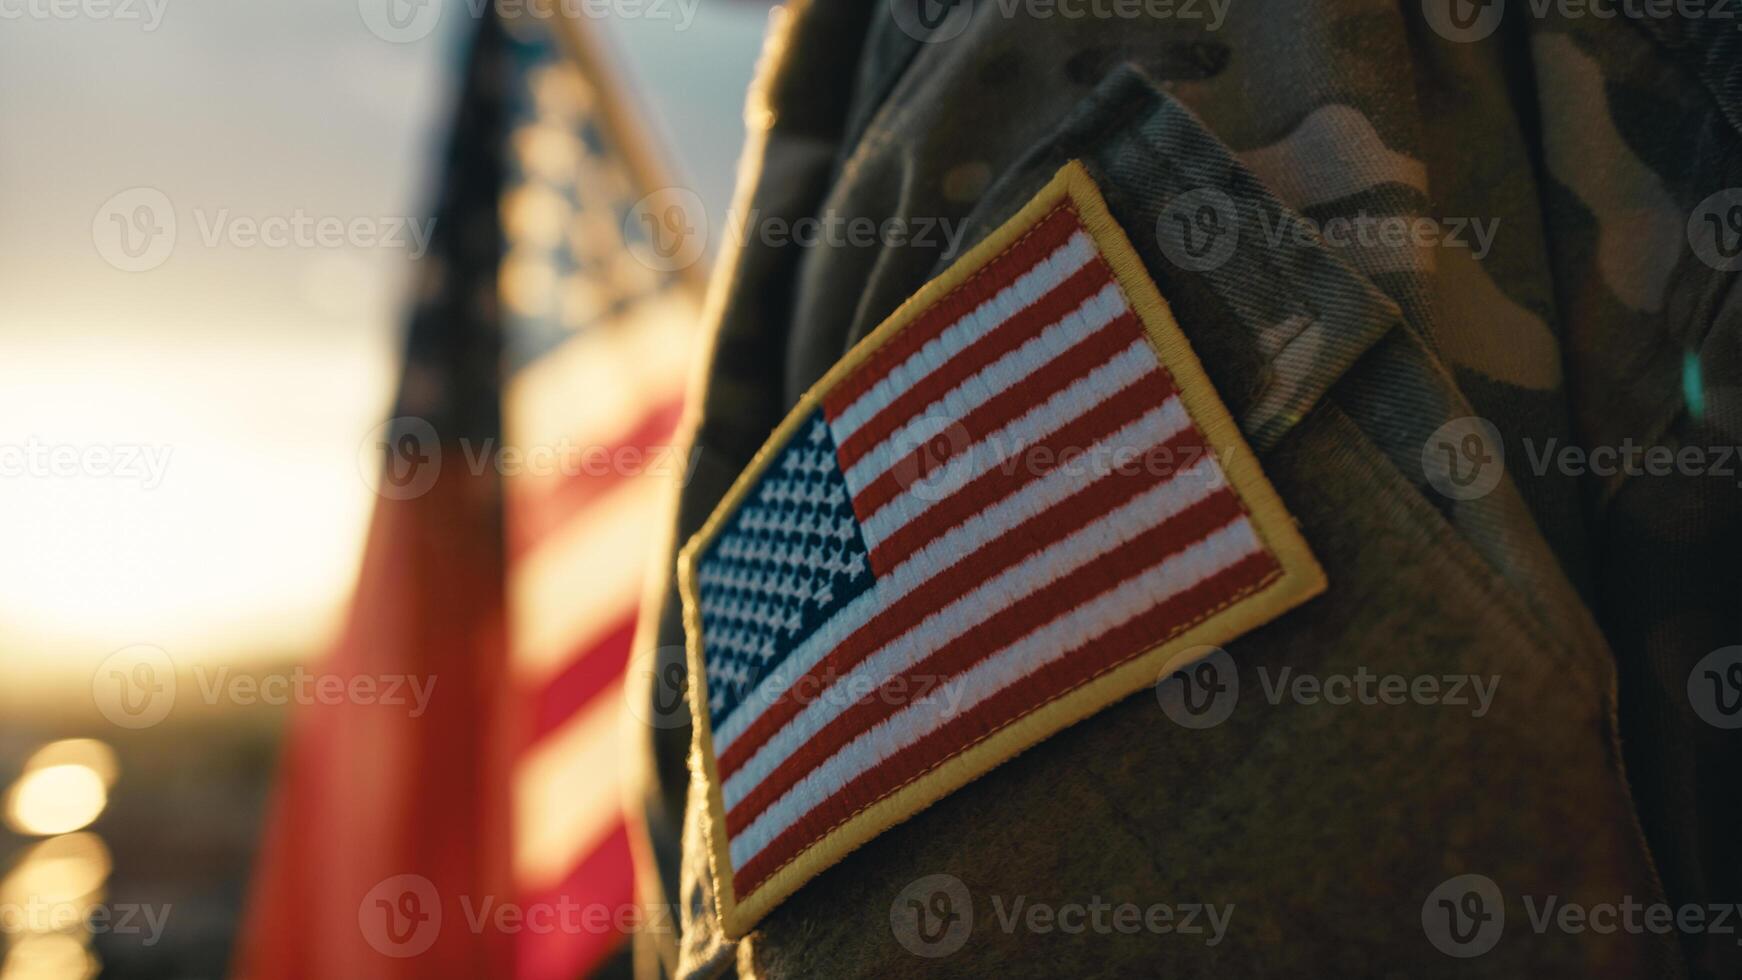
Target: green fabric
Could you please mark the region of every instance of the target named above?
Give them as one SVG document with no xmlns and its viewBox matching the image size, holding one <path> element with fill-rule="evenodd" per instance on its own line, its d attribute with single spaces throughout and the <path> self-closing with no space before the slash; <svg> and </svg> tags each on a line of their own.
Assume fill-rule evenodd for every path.
<svg viewBox="0 0 1742 980">
<path fill-rule="evenodd" d="M 1225 4 L 1225 19 L 1125 19 L 1006 17 L 995 0 L 977 3 L 960 35 L 926 44 L 902 32 L 885 3 L 799 3 L 793 40 L 768 89 L 772 130 L 751 206 L 769 214 L 965 221 L 969 246 L 1015 211 L 1068 158 L 1084 159 L 1327 571 L 1328 594 L 1229 645 L 1242 693 L 1229 720 L 1201 731 L 1176 726 L 1151 693 L 1133 697 L 1050 739 L 874 841 L 791 897 L 739 945 L 720 938 L 701 877 L 684 726 L 655 729 L 658 789 L 646 802 L 666 889 L 685 908 L 679 971 L 703 976 L 734 968 L 766 976 L 1355 975 L 1735 976 L 1742 968 L 1736 936 L 1531 927 L 1541 902 L 1715 904 L 1742 901 L 1738 733 L 1709 724 L 1690 702 L 1689 679 L 1704 656 L 1740 641 L 1742 498 L 1737 475 L 1595 471 L 1552 464 L 1561 449 L 1637 446 L 1720 451 L 1742 434 L 1742 292 L 1716 241 L 1700 240 L 1714 193 L 1742 186 L 1734 37 L 1702 26 L 1531 13 L 1536 5 L 1320 0 Z M 939 247 L 778 247 L 751 242 L 728 271 L 700 436 L 701 463 L 683 495 L 678 537 L 692 534 L 801 391 L 952 258 Z M 1225 937 L 1006 929 L 1000 916 L 1020 895 L 1026 903 L 1233 903 Z M 1298 674 L 1498 678 L 1491 706 L 1273 703 L 1262 694 L 1286 667 Z M 1423 908 L 1442 881 L 1471 873 L 1491 878 L 1505 898 L 1505 933 L 1491 952 L 1454 959 L 1429 942 Z M 941 873 L 961 880 L 974 907 L 972 935 L 947 958 L 917 957 L 900 943 L 890 913 L 911 883 Z M 1229 202 L 1239 246 L 1213 270 L 1177 265 L 1166 238 L 1170 205 L 1209 188 Z M 1505 472 L 1490 492 L 1462 499 L 1433 467 L 1443 425 L 1474 415 L 1489 423 Z M 1334 243 L 1338 220 L 1427 219 L 1465 244 Z M 1475 41 L 1445 26 L 1452 7 L 1505 12 Z M 683 639 L 673 591 L 662 619 L 662 656 L 678 663 Z M 1685 404 L 1690 370 L 1705 401 L 1698 419 Z"/>
</svg>

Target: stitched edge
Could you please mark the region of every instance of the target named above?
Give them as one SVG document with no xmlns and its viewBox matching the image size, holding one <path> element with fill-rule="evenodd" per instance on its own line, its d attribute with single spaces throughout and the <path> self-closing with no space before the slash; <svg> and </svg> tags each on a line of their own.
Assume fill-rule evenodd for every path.
<svg viewBox="0 0 1742 980">
<path fill-rule="evenodd" d="M 1325 590 L 1325 576 L 1215 390 L 1123 230 L 1117 225 L 1083 163 L 1072 159 L 1024 207 L 937 278 L 923 286 L 807 391 L 751 462 L 680 556 L 678 574 L 684 609 L 693 729 L 693 776 L 702 780 L 710 814 L 701 829 L 708 843 L 708 868 L 724 935 L 735 940 L 799 887 L 858 847 L 1017 754 L 1189 662 L 1182 652 L 1199 645 L 1222 643 L 1272 619 Z M 1231 487 L 1282 570 L 1268 581 L 1176 633 L 1156 647 L 1127 658 L 964 747 L 931 770 L 866 806 L 834 829 L 834 840 L 819 839 L 773 874 L 741 902 L 736 893 L 706 700 L 695 680 L 706 677 L 696 576 L 700 558 L 796 430 L 831 389 L 853 374 L 922 313 L 957 290 L 1058 207 L 1071 204 L 1138 316 L 1161 364 L 1174 376 L 1181 400 L 1204 439 L 1217 451 L 1235 450 L 1222 465 Z"/>
</svg>

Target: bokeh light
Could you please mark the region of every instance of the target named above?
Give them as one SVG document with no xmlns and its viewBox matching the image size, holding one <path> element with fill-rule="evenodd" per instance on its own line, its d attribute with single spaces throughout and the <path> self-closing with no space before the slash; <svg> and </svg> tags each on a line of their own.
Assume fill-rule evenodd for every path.
<svg viewBox="0 0 1742 980">
<path fill-rule="evenodd" d="M 97 975 L 99 963 L 80 939 L 68 935 L 51 934 L 25 937 L 12 947 L 0 969 L 0 980 L 84 980 Z"/>
<path fill-rule="evenodd" d="M 0 883 L 0 903 L 12 908 L 32 903 L 58 905 L 92 899 L 102 888 L 112 869 L 110 851 L 98 836 L 88 833 L 75 833 L 46 840 L 28 850 Z"/>
<path fill-rule="evenodd" d="M 23 767 L 23 772 L 27 773 L 37 769 L 60 765 L 82 765 L 96 772 L 106 786 L 112 786 L 119 773 L 119 766 L 114 750 L 107 744 L 99 740 L 90 738 L 71 738 L 51 742 L 38 749 L 28 758 Z"/>
<path fill-rule="evenodd" d="M 103 776 L 90 766 L 79 764 L 59 764 L 28 770 L 11 789 L 7 802 L 7 822 L 14 830 L 27 835 L 49 835 L 66 833 L 86 827 L 99 816 L 107 804 L 107 788 Z"/>
</svg>

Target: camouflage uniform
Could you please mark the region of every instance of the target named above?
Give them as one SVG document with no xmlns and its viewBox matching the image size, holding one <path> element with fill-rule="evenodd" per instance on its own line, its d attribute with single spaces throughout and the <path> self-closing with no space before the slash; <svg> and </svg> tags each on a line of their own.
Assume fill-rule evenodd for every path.
<svg viewBox="0 0 1742 980">
<path fill-rule="evenodd" d="M 1737 639 L 1742 498 L 1734 473 L 1594 472 L 1556 463 L 1564 446 L 1721 450 L 1738 442 L 1742 229 L 1742 149 L 1742 38 L 1733 19 L 1587 15 L 1465 0 L 1232 0 L 1219 24 L 1209 4 L 1152 5 L 1143 17 L 1066 17 L 980 0 L 919 25 L 904 5 L 799 0 L 778 21 L 748 113 L 752 142 L 737 208 L 763 217 L 927 217 L 964 222 L 969 246 L 1018 209 L 1068 159 L 1084 160 L 1329 575 L 1327 594 L 1228 645 L 1242 691 L 1258 694 L 1280 673 L 1498 677 L 1492 708 L 1480 717 L 1442 705 L 1322 705 L 1242 695 L 1226 722 L 1196 730 L 1173 723 L 1150 695 L 1130 697 L 1033 748 L 874 840 L 784 902 L 741 943 L 722 937 L 702 872 L 687 726 L 655 729 L 647 819 L 663 897 L 683 909 L 679 936 L 647 936 L 642 965 L 682 975 L 854 976 L 1259 975 L 1738 975 L 1742 962 L 1733 934 L 1534 925 L 1544 902 L 1711 904 L 1741 900 L 1736 739 L 1689 691 L 1704 658 Z M 802 247 L 751 242 L 727 250 L 716 278 L 696 472 L 681 497 L 678 539 L 694 533 L 787 410 L 846 351 L 952 259 L 944 244 Z M 1149 932 L 1032 930 L 1001 917 L 1019 896 L 1029 903 L 1233 903 L 1223 941 Z M 891 911 L 912 883 L 938 873 L 961 880 L 976 922 L 961 948 L 934 959 L 904 948 Z M 1480 956 L 1447 955 L 1432 937 L 1436 888 L 1469 874 L 1492 881 L 1506 912 L 1504 935 Z M 1426 219 L 1465 244 L 1330 234 L 1382 217 Z M 1179 259 L 1205 206 L 1234 249 L 1214 264 Z M 681 663 L 683 630 L 673 592 L 661 616 L 662 669 Z M 1453 218 L 1493 231 L 1485 247 Z"/>
</svg>

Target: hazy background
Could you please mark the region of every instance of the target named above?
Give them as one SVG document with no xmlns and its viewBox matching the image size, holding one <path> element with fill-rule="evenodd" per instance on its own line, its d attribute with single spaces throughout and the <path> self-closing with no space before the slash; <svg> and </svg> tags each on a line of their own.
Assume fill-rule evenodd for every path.
<svg viewBox="0 0 1742 980">
<path fill-rule="evenodd" d="M 91 0 L 55 10 L 49 0 L 0 3 L 0 708 L 0 910 L 10 886 L 176 905 L 162 941 L 36 933 L 16 915 L 0 915 L 1 979 L 86 976 L 100 963 L 108 976 L 217 976 L 224 966 L 284 710 L 208 703 L 182 696 L 165 722 L 136 732 L 109 723 L 93 704 L 94 673 L 114 651 L 142 644 L 162 649 L 178 665 L 273 675 L 317 656 L 332 636 L 355 576 L 372 497 L 359 466 L 359 446 L 388 409 L 394 389 L 410 261 L 406 248 L 208 243 L 218 224 L 278 217 L 426 220 L 473 0 L 450 0 L 431 34 L 406 44 L 386 41 L 365 26 L 363 0 Z M 762 4 L 703 0 L 688 30 L 657 20 L 591 22 L 613 44 L 681 183 L 698 190 L 712 214 L 723 214 L 742 135 L 741 105 L 768 11 Z M 174 251 L 149 271 L 124 271 L 104 256 L 117 194 L 161 191 L 175 212 Z"/>
</svg>

